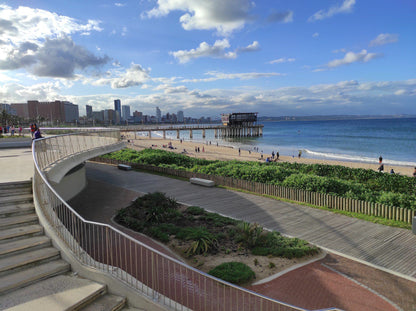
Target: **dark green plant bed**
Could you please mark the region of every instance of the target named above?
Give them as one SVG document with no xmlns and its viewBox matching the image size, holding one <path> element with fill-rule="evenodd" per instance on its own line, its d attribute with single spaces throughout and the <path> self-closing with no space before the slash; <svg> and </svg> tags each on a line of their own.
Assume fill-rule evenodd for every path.
<svg viewBox="0 0 416 311">
<path fill-rule="evenodd" d="M 226 281 L 237 285 L 241 285 L 246 284 L 252 281 L 255 277 L 255 273 L 250 267 L 243 263 L 239 262 L 227 262 L 219 265 L 213 269 L 209 271 L 209 274 Z"/>
<path fill-rule="evenodd" d="M 343 197 L 384 204 L 409 209 L 416 210 L 416 178 L 394 174 L 385 174 L 366 169 L 352 168 L 337 165 L 309 164 L 278 162 L 267 163 L 234 161 L 212 161 L 194 158 L 184 155 L 161 150 L 146 149 L 139 152 L 131 149 L 125 149 L 120 151 L 106 155 L 105 157 L 128 162 L 146 164 L 220 176 L 223 176 L 268 184 L 272 184 L 334 195 Z"/>
<path fill-rule="evenodd" d="M 147 194 L 137 199 L 129 206 L 118 211 L 115 220 L 119 223 L 131 229 L 148 235 L 165 243 L 175 239 L 179 241 L 185 254 L 189 256 L 203 254 L 215 254 L 224 249 L 235 251 L 242 250 L 246 252 L 258 251 L 265 255 L 269 255 L 290 258 L 307 256 L 316 254 L 319 250 L 301 239 L 283 237 L 277 232 L 268 232 L 256 224 L 250 224 L 225 217 L 215 213 L 211 213 L 194 206 L 188 207 L 179 205 L 174 199 L 166 197 L 163 193 L 156 192 Z M 256 250 L 266 248 L 269 252 Z"/>
<path fill-rule="evenodd" d="M 319 249 L 302 240 L 284 237 L 277 232 L 268 232 L 258 225 L 235 220 L 215 213 L 210 213 L 199 207 L 193 206 L 188 207 L 178 204 L 174 199 L 166 197 L 163 193 L 158 192 L 147 194 L 137 199 L 129 206 L 118 211 L 115 219 L 118 223 L 131 229 L 145 234 L 164 243 L 185 259 L 192 265 L 206 272 L 224 261 L 233 261 L 240 260 L 250 264 L 265 277 L 289 266 L 297 262 L 295 258 L 302 258 L 307 259 L 314 255 L 319 253 Z M 269 267 L 266 271 L 263 267 Z M 257 255 L 265 258 L 256 257 Z"/>
</svg>

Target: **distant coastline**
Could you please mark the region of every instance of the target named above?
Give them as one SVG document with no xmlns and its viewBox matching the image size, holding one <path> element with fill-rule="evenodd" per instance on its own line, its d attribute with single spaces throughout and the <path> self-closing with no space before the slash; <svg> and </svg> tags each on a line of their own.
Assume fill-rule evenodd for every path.
<svg viewBox="0 0 416 311">
<path fill-rule="evenodd" d="M 319 121 L 342 120 L 358 120 L 373 119 L 371 120 L 378 119 L 403 119 L 416 118 L 416 115 L 316 115 L 314 116 L 288 116 L 270 117 L 262 116 L 258 117 L 258 122 L 266 122 L 270 121 L 274 122 L 283 121 Z"/>
</svg>

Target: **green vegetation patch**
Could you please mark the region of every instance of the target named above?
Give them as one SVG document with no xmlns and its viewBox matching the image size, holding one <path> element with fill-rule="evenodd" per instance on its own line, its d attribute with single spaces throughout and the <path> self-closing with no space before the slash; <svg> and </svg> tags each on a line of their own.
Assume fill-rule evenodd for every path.
<svg viewBox="0 0 416 311">
<path fill-rule="evenodd" d="M 255 274 L 251 268 L 245 264 L 240 262 L 227 262 L 217 266 L 213 269 L 209 271 L 209 274 L 226 281 L 238 285 L 240 285 L 248 283 L 255 278 Z"/>
<path fill-rule="evenodd" d="M 236 252 L 244 249 L 248 252 L 255 252 L 270 256 L 276 256 L 290 258 L 312 255 L 318 252 L 317 248 L 302 240 L 283 237 L 277 232 L 268 232 L 258 225 L 235 220 L 215 213 L 208 212 L 201 208 L 195 206 L 187 207 L 179 205 L 175 200 L 159 192 L 147 194 L 137 199 L 129 206 L 118 211 L 115 220 L 119 223 L 131 229 L 148 235 L 164 243 L 168 243 L 175 238 L 182 247 L 183 253 L 190 257 L 195 255 L 216 254 L 220 252 L 228 253 L 232 251 Z M 263 248 L 269 249 L 267 253 Z"/>
<path fill-rule="evenodd" d="M 328 194 L 365 201 L 416 210 L 416 178 L 394 174 L 386 174 L 367 169 L 352 168 L 336 165 L 291 163 L 285 162 L 273 162 L 269 163 L 235 161 L 213 161 L 194 158 L 181 154 L 160 150 L 146 149 L 141 152 L 129 149 L 125 149 L 120 151 L 106 155 L 105 157 L 133 163 L 138 163 L 184 170 L 194 172 L 228 177 L 261 183 L 278 185 Z"/>
</svg>

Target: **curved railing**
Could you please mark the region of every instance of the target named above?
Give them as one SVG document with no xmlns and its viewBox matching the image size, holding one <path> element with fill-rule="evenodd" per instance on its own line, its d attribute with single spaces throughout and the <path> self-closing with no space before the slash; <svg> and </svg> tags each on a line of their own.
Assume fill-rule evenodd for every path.
<svg viewBox="0 0 416 311">
<path fill-rule="evenodd" d="M 261 310 L 270 311 L 305 310 L 269 298 L 210 276 L 170 257 L 132 238 L 120 231 L 108 225 L 86 220 L 67 204 L 51 186 L 46 177 L 44 170 L 55 163 L 74 154 L 100 147 L 117 143 L 120 139 L 119 130 L 98 130 L 93 132 L 81 133 L 59 136 L 34 141 L 32 150 L 35 167 L 33 186 L 35 200 L 38 204 L 49 225 L 81 264 L 91 267 L 108 274 L 116 278 L 157 302 L 175 310 L 221 310 L 228 311 Z"/>
</svg>

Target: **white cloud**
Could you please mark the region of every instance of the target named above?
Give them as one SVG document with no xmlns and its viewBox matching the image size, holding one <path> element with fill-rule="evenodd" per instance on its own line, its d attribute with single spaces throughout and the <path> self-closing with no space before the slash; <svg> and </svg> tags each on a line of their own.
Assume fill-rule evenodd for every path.
<svg viewBox="0 0 416 311">
<path fill-rule="evenodd" d="M 125 71 L 117 70 L 113 72 L 108 72 L 106 77 L 95 79 L 88 78 L 84 79 L 84 84 L 90 84 L 98 86 L 110 85 L 112 89 L 125 88 L 139 86 L 143 84 L 150 79 L 150 71 L 143 68 L 138 64 L 132 63 L 130 67 Z"/>
<path fill-rule="evenodd" d="M 260 46 L 258 41 L 252 41 L 254 42 L 246 47 L 240 48 L 239 48 L 235 51 L 238 52 L 252 52 L 260 50 Z"/>
<path fill-rule="evenodd" d="M 142 15 L 150 18 L 155 17 L 160 17 L 168 15 L 171 11 L 182 11 L 186 13 L 180 17 L 181 26 L 186 30 L 211 30 L 215 29 L 219 35 L 229 35 L 234 31 L 243 28 L 246 23 L 251 20 L 249 13 L 254 4 L 248 0 L 231 0 L 227 1 L 221 0 L 213 0 L 209 1 L 203 0 L 158 0 L 158 6 Z"/>
<path fill-rule="evenodd" d="M 75 33 L 88 34 L 92 31 L 102 31 L 100 24 L 101 22 L 97 20 L 90 20 L 85 24 L 79 23 L 76 19 L 66 16 L 59 15 L 55 13 L 44 10 L 20 6 L 16 10 L 6 5 L 0 5 L 0 20 L 2 23 L 2 30 L 0 33 L 0 41 L 8 42 L 12 45 L 18 45 L 25 42 L 29 42 L 38 44 L 46 38 L 55 38 Z"/>
<path fill-rule="evenodd" d="M 212 46 L 205 42 L 200 43 L 199 47 L 195 49 L 187 50 L 181 50 L 173 52 L 168 53 L 172 55 L 177 59 L 178 59 L 180 63 L 186 63 L 193 59 L 204 57 L 222 58 L 231 59 L 236 58 L 237 54 L 234 52 L 227 52 L 224 50 L 230 47 L 229 41 L 226 39 L 221 40 L 217 40 Z"/>
<path fill-rule="evenodd" d="M 11 51 L 2 59 L 0 59 L 0 69 L 7 70 L 14 70 L 24 68 L 36 76 L 45 77 L 75 78 L 75 69 L 84 69 L 89 66 L 99 66 L 106 63 L 110 60 L 107 56 L 101 57 L 97 57 L 84 48 L 75 44 L 69 37 L 63 37 L 54 39 L 46 39 L 44 45 L 38 45 L 34 43 L 26 42 L 21 44 Z"/>
<path fill-rule="evenodd" d="M 375 39 L 370 42 L 369 46 L 378 46 L 387 44 L 392 43 L 394 43 L 398 41 L 398 35 L 396 34 L 392 34 L 384 33 L 380 34 L 375 38 Z"/>
<path fill-rule="evenodd" d="M 189 82 L 193 83 L 200 82 L 211 82 L 221 80 L 230 80 L 235 79 L 244 80 L 257 79 L 267 77 L 279 76 L 283 76 L 286 74 L 277 73 L 273 72 L 267 73 L 259 73 L 255 72 L 245 73 L 224 73 L 215 71 L 211 71 L 204 74 L 211 77 L 207 78 L 199 79 L 184 79 L 180 81 L 184 83 Z"/>
<path fill-rule="evenodd" d="M 318 32 L 314 32 L 316 33 L 313 33 L 312 37 L 314 38 L 318 38 L 319 37 L 319 33 Z"/>
<path fill-rule="evenodd" d="M 344 57 L 344 58 L 340 59 L 336 59 L 329 62 L 327 65 L 330 68 L 332 68 L 357 62 L 367 62 L 371 60 L 381 56 L 380 54 L 373 53 L 369 53 L 364 48 L 361 52 L 357 53 L 351 52 L 347 52 Z"/>
<path fill-rule="evenodd" d="M 308 20 L 309 22 L 313 22 L 318 20 L 322 20 L 333 16 L 340 13 L 348 13 L 352 12 L 352 10 L 355 4 L 355 0 L 344 0 L 342 4 L 338 6 L 334 6 L 330 8 L 327 10 L 321 10 L 312 15 Z"/>
<path fill-rule="evenodd" d="M 115 6 L 119 7 L 123 7 L 127 4 L 123 3 L 114 3 Z"/>
<path fill-rule="evenodd" d="M 87 24 L 82 24 L 72 18 L 43 10 L 20 6 L 16 10 L 6 5 L 0 5 L 0 41 L 2 44 L 0 51 L 0 69 L 7 70 L 26 69 L 31 73 L 37 76 L 42 76 L 72 78 L 76 77 L 75 70 L 82 70 L 90 66 L 98 66 L 107 63 L 109 59 L 107 56 L 97 57 L 83 47 L 75 44 L 69 36 L 74 33 L 79 33 L 82 35 L 88 35 L 92 31 L 101 31 L 100 21 L 94 20 L 89 20 Z"/>
<path fill-rule="evenodd" d="M 396 91 L 395 90 L 394 94 L 399 96 L 402 95 L 406 94 L 406 90 L 402 89 L 400 89 Z"/>
<path fill-rule="evenodd" d="M 269 64 L 277 64 L 281 63 L 294 62 L 295 60 L 295 58 L 288 58 L 284 57 L 282 58 L 276 59 L 269 62 Z"/>
<path fill-rule="evenodd" d="M 159 85 L 152 90 L 154 90 L 158 91 L 159 90 L 163 90 L 165 94 L 185 93 L 188 92 L 188 88 L 184 86 L 173 86 L 170 84 L 163 84 Z"/>
<path fill-rule="evenodd" d="M 186 50 L 172 51 L 168 53 L 178 59 L 180 63 L 186 63 L 193 59 L 205 57 L 215 58 L 232 59 L 236 59 L 237 55 L 241 53 L 254 52 L 260 50 L 260 45 L 258 41 L 253 41 L 253 43 L 245 47 L 238 48 L 233 51 L 225 51 L 231 46 L 227 38 L 221 40 L 217 40 L 212 46 L 205 42 L 200 43 L 200 44 L 196 49 Z"/>
</svg>

